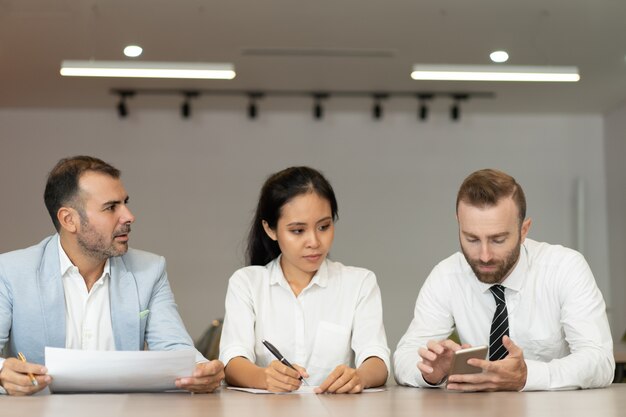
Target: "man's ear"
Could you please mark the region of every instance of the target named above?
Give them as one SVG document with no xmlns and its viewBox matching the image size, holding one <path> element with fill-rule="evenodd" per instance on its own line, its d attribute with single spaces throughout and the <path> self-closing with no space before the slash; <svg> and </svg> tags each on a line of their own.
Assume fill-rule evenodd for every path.
<svg viewBox="0 0 626 417">
<path fill-rule="evenodd" d="M 63 229 L 70 233 L 74 233 L 78 230 L 78 226 L 80 223 L 80 216 L 77 210 L 73 208 L 69 207 L 61 207 L 57 212 L 57 218 L 62 229 Z"/>
<path fill-rule="evenodd" d="M 532 219 L 530 218 L 528 218 L 524 220 L 522 224 L 521 231 L 520 236 L 521 234 L 521 242 L 523 243 L 529 231 L 530 227 L 532 223 Z"/>
<path fill-rule="evenodd" d="M 270 238 L 271 239 L 275 241 L 277 240 L 277 236 L 275 231 L 271 228 L 267 222 L 268 221 L 262 220 L 262 225 L 266 233 Z"/>
</svg>

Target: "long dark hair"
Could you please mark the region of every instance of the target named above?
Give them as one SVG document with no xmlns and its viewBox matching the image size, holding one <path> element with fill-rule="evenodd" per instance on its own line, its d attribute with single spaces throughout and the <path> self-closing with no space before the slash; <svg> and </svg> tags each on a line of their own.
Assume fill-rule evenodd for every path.
<svg viewBox="0 0 626 417">
<path fill-rule="evenodd" d="M 262 187 L 255 215 L 249 233 L 247 249 L 247 265 L 264 265 L 279 256 L 281 252 L 277 242 L 271 239 L 264 230 L 262 222 L 266 221 L 271 229 L 275 230 L 283 206 L 297 196 L 308 193 L 313 192 L 325 199 L 330 203 L 333 221 L 338 220 L 338 207 L 334 192 L 328 180 L 318 171 L 309 167 L 302 166 L 287 168 L 272 175 L 268 178 Z"/>
</svg>

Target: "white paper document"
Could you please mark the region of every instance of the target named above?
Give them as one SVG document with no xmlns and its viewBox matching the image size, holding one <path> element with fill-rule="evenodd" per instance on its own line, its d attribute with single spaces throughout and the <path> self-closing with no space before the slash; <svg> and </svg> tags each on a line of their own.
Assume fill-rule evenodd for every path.
<svg viewBox="0 0 626 417">
<path fill-rule="evenodd" d="M 297 390 L 289 392 L 272 392 L 267 390 L 251 388 L 231 387 L 230 386 L 226 389 L 232 390 L 241 391 L 254 394 L 277 394 L 281 395 L 306 394 L 315 394 L 314 390 L 319 386 L 302 386 Z M 383 388 L 370 388 L 362 391 L 362 393 L 381 392 L 386 390 Z"/>
<path fill-rule="evenodd" d="M 195 350 L 159 351 L 94 351 L 45 347 L 45 364 L 52 379 L 51 392 L 151 392 L 177 389 L 175 385 L 176 378 L 192 376 L 195 366 Z"/>
</svg>

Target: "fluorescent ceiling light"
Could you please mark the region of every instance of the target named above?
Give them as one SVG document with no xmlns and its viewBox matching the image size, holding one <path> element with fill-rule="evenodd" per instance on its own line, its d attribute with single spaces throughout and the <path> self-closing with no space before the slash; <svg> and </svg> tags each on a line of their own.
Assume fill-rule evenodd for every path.
<svg viewBox="0 0 626 417">
<path fill-rule="evenodd" d="M 437 65 L 415 64 L 411 76 L 414 80 L 435 80 L 458 81 L 517 81 L 540 82 L 578 82 L 580 78 L 577 67 L 548 67 L 526 66 L 493 66 Z"/>
<path fill-rule="evenodd" d="M 232 79 L 236 76 L 233 64 L 223 63 L 198 63 L 164 62 L 120 61 L 83 61 L 63 60 L 61 66 L 60 75 L 65 76 L 106 77 L 156 78 L 165 78 L 214 79 Z"/>
</svg>

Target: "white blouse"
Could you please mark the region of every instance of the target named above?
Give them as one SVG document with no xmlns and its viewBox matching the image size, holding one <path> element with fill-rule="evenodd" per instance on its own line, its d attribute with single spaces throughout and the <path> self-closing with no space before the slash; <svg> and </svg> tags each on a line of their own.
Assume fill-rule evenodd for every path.
<svg viewBox="0 0 626 417">
<path fill-rule="evenodd" d="M 368 357 L 379 357 L 390 370 L 390 354 L 384 329 L 381 298 L 375 275 L 366 269 L 346 266 L 326 259 L 307 287 L 296 297 L 282 273 L 279 257 L 264 266 L 249 266 L 236 271 L 230 279 L 225 304 L 225 316 L 220 345 L 220 359 L 226 366 L 232 358 L 243 356 L 261 367 L 267 367 L 274 358 L 261 342 L 264 339 L 272 343 L 289 362 L 305 367 L 310 376 L 306 381 L 312 385 L 320 385 L 337 365 L 344 364 L 358 368 Z"/>
</svg>

